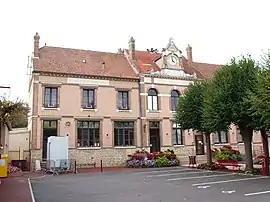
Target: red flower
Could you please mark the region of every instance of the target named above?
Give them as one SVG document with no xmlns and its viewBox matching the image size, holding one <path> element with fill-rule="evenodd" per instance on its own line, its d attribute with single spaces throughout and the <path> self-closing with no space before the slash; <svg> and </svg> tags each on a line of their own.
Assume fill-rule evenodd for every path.
<svg viewBox="0 0 270 202">
<path fill-rule="evenodd" d="M 226 148 L 230 150 L 231 149 L 233 148 L 229 145 L 224 145 L 223 148 Z"/>
</svg>

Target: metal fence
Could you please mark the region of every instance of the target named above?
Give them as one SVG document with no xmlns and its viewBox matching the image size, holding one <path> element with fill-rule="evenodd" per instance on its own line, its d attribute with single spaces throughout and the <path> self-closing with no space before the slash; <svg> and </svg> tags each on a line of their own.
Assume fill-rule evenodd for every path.
<svg viewBox="0 0 270 202">
<path fill-rule="evenodd" d="M 77 173 L 76 160 L 74 159 L 62 159 L 56 160 L 38 159 L 33 159 L 31 163 L 32 167 L 31 165 L 32 170 L 46 174 L 58 175 L 64 173 Z"/>
</svg>

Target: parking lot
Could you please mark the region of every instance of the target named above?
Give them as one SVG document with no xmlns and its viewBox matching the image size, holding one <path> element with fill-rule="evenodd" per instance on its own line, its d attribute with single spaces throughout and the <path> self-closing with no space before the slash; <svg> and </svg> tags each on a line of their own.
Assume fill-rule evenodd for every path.
<svg viewBox="0 0 270 202">
<path fill-rule="evenodd" d="M 162 168 L 144 169 L 121 172 L 112 172 L 84 174 L 78 174 L 54 176 L 47 176 L 43 178 L 30 180 L 31 182 L 36 202 L 57 202 L 61 201 L 68 202 L 122 202 L 177 202 L 181 201 L 196 202 L 200 201 L 203 202 L 227 202 L 228 200 L 236 202 L 251 201 L 269 202 L 270 194 L 270 178 L 262 176 L 252 176 L 241 174 L 222 172 L 214 172 L 203 170 L 192 169 L 184 167 L 178 167 L 176 168 Z"/>
</svg>

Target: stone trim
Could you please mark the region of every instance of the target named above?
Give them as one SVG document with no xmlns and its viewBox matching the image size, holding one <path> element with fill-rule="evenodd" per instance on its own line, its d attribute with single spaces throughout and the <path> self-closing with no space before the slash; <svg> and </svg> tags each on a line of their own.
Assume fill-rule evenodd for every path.
<svg viewBox="0 0 270 202">
<path fill-rule="evenodd" d="M 66 77 L 83 78 L 100 79 L 108 80 L 119 81 L 123 81 L 138 82 L 139 80 L 139 78 L 133 77 L 125 77 L 127 78 L 121 77 L 108 76 L 94 75 L 78 74 L 66 73 L 48 72 L 47 71 L 33 70 L 32 74 L 33 73 L 38 73 L 43 76 L 47 76 L 62 77 Z"/>
<path fill-rule="evenodd" d="M 188 80 L 192 81 L 197 80 L 204 80 L 200 78 L 195 78 L 189 77 L 191 78 L 176 76 L 160 75 L 147 74 L 143 74 L 141 75 L 145 77 L 156 78 L 162 78 L 167 79 L 182 80 Z"/>
<path fill-rule="evenodd" d="M 47 115 L 49 116 L 43 115 L 45 116 L 39 116 L 40 120 L 59 120 L 64 116 L 56 115 Z"/>
<path fill-rule="evenodd" d="M 92 117 L 93 116 L 87 117 L 89 116 L 85 117 L 87 116 L 81 116 L 83 117 L 76 116 L 78 117 L 74 117 L 75 122 L 76 121 L 80 120 L 78 121 L 99 121 L 103 119 L 105 117 L 98 117 L 100 116 Z"/>
</svg>

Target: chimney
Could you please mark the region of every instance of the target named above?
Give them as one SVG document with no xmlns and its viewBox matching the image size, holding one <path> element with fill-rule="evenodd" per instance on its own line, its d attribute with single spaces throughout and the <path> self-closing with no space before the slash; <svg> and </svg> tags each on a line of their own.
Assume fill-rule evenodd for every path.
<svg viewBox="0 0 270 202">
<path fill-rule="evenodd" d="M 133 37 L 131 37 L 129 41 L 129 57 L 132 62 L 134 62 L 136 60 L 135 55 L 135 41 Z"/>
<path fill-rule="evenodd" d="M 39 43 L 40 37 L 38 33 L 36 33 L 34 37 L 34 57 L 39 57 Z"/>
<path fill-rule="evenodd" d="M 187 58 L 189 66 L 192 66 L 193 64 L 192 52 L 192 48 L 188 43 L 188 46 L 186 50 L 187 50 Z"/>
</svg>

